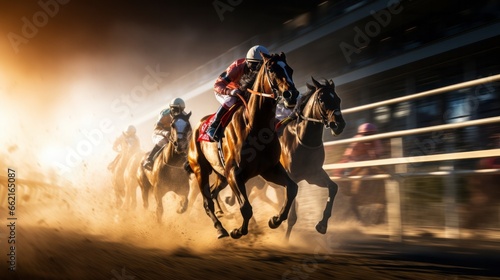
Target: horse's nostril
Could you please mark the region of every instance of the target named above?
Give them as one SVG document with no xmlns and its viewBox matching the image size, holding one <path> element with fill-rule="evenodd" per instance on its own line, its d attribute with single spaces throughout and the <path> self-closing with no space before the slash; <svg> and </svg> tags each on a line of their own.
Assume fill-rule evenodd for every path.
<svg viewBox="0 0 500 280">
<path fill-rule="evenodd" d="M 283 92 L 283 97 L 286 99 L 288 99 L 292 97 L 292 95 L 291 91 L 286 90 L 288 91 Z"/>
</svg>

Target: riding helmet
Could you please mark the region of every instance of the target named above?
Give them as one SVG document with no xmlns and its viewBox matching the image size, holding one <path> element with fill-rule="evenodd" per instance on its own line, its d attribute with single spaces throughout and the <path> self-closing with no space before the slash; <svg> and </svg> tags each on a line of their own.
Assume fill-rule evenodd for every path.
<svg viewBox="0 0 500 280">
<path fill-rule="evenodd" d="M 358 128 L 358 134 L 363 135 L 369 135 L 377 133 L 377 129 L 375 125 L 371 123 L 362 123 Z"/>
</svg>

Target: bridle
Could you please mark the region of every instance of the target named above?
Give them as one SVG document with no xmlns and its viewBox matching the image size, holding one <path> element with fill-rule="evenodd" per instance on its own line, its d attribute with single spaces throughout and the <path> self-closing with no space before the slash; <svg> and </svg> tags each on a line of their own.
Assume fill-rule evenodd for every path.
<svg viewBox="0 0 500 280">
<path fill-rule="evenodd" d="M 250 88 L 246 90 L 252 94 L 255 94 L 263 97 L 270 98 L 274 99 L 278 101 L 282 98 L 290 98 L 291 96 L 291 92 L 290 94 L 288 90 L 284 92 L 280 95 L 279 93 L 279 89 L 278 87 L 270 77 L 270 70 L 266 66 L 271 60 L 266 61 L 264 65 L 260 66 L 265 68 L 264 69 L 264 75 L 273 93 L 271 94 L 255 91 Z M 288 93 L 290 96 L 284 96 L 285 93 Z"/>
<path fill-rule="evenodd" d="M 330 126 L 330 121 L 328 120 L 332 119 L 332 116 L 340 116 L 341 112 L 340 109 L 335 109 L 330 112 L 326 115 L 326 108 L 325 110 L 321 104 L 320 106 L 320 98 L 316 91 L 315 93 L 314 92 L 315 96 L 313 103 L 312 108 L 313 115 L 319 114 L 321 118 L 313 118 L 304 116 L 302 113 L 297 113 L 298 117 L 303 120 L 308 121 L 319 123 L 321 123 L 327 128 L 331 127 Z M 319 109 L 317 109 L 318 107 L 319 105 Z"/>
<path fill-rule="evenodd" d="M 186 140 L 188 136 L 186 131 L 188 127 L 189 126 L 186 126 L 183 132 L 178 132 L 176 128 L 174 128 L 176 132 L 175 133 L 177 137 L 177 139 L 174 139 L 171 132 L 169 135 L 168 141 L 172 144 L 174 148 L 174 152 L 175 152 L 178 154 L 187 154 L 187 151 L 178 151 L 177 149 L 179 145 L 178 141 L 177 140 L 179 137 L 179 135 L 186 135 L 182 137 Z M 187 124 L 189 122 L 185 120 Z M 175 121 L 172 122 L 175 123 Z"/>
</svg>

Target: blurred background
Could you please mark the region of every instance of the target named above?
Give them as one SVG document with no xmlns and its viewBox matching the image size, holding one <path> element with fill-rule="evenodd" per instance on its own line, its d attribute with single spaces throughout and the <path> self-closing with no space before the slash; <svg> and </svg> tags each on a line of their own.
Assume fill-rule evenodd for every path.
<svg viewBox="0 0 500 280">
<path fill-rule="evenodd" d="M 151 133 L 159 114 L 175 96 L 185 99 L 187 112 L 192 111 L 191 124 L 218 108 L 212 89 L 215 79 L 235 59 L 243 57 L 251 46 L 261 43 L 272 52 L 286 52 L 289 65 L 294 69 L 294 80 L 302 93 L 312 76 L 318 79 L 331 79 L 335 82 L 348 126 L 344 133 L 335 138 L 325 131 L 324 139 L 327 151 L 326 165 L 338 163 L 360 124 L 369 122 L 376 125 L 385 153 L 382 158 L 406 158 L 384 165 L 387 178 L 380 180 L 384 194 L 387 181 L 395 182 L 399 202 L 400 222 L 404 226 L 445 229 L 448 236 L 460 235 L 460 229 L 484 229 L 498 238 L 500 223 L 498 176 L 500 95 L 498 54 L 500 6 L 498 1 L 363 0 L 314 1 L 177 1 L 60 1 L 0 2 L 0 13 L 0 101 L 0 166 L 18 169 L 18 176 L 28 182 L 19 189 L 28 193 L 47 188 L 93 188 L 108 183 L 106 166 L 115 157 L 111 144 L 129 124 L 136 126 L 143 150 L 152 149 Z M 298 199 L 307 211 L 321 211 L 315 208 L 325 189 L 303 187 Z M 487 77 L 494 77 L 485 81 L 399 102 L 391 100 Z M 342 212 L 350 197 L 342 192 L 353 180 L 340 180 L 340 199 L 334 211 Z M 6 206 L 6 189 L 2 188 L 0 205 Z M 411 160 L 418 156 L 446 155 L 440 160 L 430 157 Z M 369 203 L 362 207 L 365 214 L 373 212 Z M 384 207 L 382 226 L 390 220 Z M 305 227 L 314 221 L 303 221 Z M 462 152 L 478 152 L 471 155 Z"/>
</svg>

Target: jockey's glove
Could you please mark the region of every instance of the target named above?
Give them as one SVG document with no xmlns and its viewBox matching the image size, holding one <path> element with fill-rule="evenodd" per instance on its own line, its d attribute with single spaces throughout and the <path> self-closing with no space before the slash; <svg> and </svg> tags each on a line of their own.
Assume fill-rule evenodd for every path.
<svg viewBox="0 0 500 280">
<path fill-rule="evenodd" d="M 167 138 L 169 137 L 169 133 L 171 132 L 164 130 L 163 129 L 160 133 L 161 135 Z"/>
<path fill-rule="evenodd" d="M 234 89 L 230 91 L 229 94 L 229 95 L 234 96 L 241 95 L 242 93 L 240 89 Z"/>
</svg>

